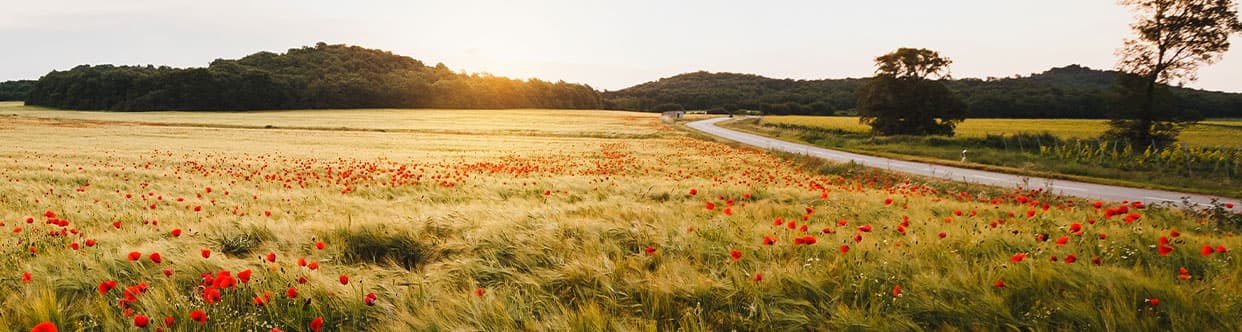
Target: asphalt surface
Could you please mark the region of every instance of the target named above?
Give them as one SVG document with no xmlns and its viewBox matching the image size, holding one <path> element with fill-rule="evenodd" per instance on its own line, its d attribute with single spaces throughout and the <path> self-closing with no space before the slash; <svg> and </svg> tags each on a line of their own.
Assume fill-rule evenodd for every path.
<svg viewBox="0 0 1242 332">
<path fill-rule="evenodd" d="M 853 162 L 864 166 L 917 175 L 1010 188 L 1043 188 L 1057 194 L 1109 201 L 1139 201 L 1149 204 L 1165 202 L 1173 202 L 1179 205 L 1185 201 L 1207 207 L 1213 199 L 1223 202 L 1234 203 L 1233 211 L 1242 211 L 1242 206 L 1237 198 L 1229 198 L 1207 195 L 1125 187 L 1057 179 L 1024 176 L 917 162 L 905 161 L 833 150 L 803 144 L 793 143 L 771 138 L 732 130 L 716 126 L 716 123 L 730 119 L 722 117 L 686 123 L 688 127 L 719 137 L 760 148 L 806 155 L 841 162 Z"/>
</svg>

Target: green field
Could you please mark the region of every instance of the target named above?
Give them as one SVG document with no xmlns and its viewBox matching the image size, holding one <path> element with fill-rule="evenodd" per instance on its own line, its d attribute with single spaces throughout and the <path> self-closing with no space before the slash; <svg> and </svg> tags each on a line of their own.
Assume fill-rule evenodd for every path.
<svg viewBox="0 0 1242 332">
<path fill-rule="evenodd" d="M 952 137 L 938 136 L 916 137 L 903 136 L 881 137 L 871 136 L 867 127 L 858 123 L 856 117 L 768 116 L 758 120 L 753 119 L 723 123 L 726 127 L 803 143 L 860 153 L 1018 174 L 1140 187 L 1211 194 L 1227 197 L 1242 197 L 1242 120 L 1217 120 L 1205 121 L 1186 130 L 1181 137 L 1186 142 L 1161 150 L 1149 150 L 1149 144 L 1128 144 L 1096 138 L 1105 130 L 1106 123 L 1100 120 L 1054 120 L 970 119 L 958 126 L 958 135 Z M 961 160 L 963 150 L 968 151 L 966 161 Z"/>
<path fill-rule="evenodd" d="M 136 113 L 62 112 L 5 105 L 0 116 L 0 305 L 0 331 L 24 331 L 45 320 L 65 331 L 130 330 L 142 319 L 171 331 L 307 330 L 320 321 L 325 331 L 558 330 L 720 331 L 730 330 L 1238 330 L 1242 313 L 1242 267 L 1233 256 L 1242 249 L 1242 217 L 1115 202 L 1091 202 L 1032 191 L 937 182 L 722 144 L 661 122 L 656 114 L 601 111 L 519 110 L 340 110 L 239 113 Z"/>
<path fill-rule="evenodd" d="M 1107 131 L 1107 120 L 1073 119 L 969 119 L 957 125 L 956 132 L 957 136 L 966 137 L 984 137 L 988 135 L 1011 135 L 1021 133 L 1035 133 L 1048 132 L 1063 138 L 1094 139 Z M 1179 141 L 1193 146 L 1228 146 L 1242 148 L 1242 119 L 1214 119 L 1203 121 L 1186 129 L 1179 137 Z M 859 123 L 858 117 L 840 116 L 764 116 L 764 123 L 785 124 L 839 129 L 858 132 L 868 132 L 870 127 Z"/>
</svg>

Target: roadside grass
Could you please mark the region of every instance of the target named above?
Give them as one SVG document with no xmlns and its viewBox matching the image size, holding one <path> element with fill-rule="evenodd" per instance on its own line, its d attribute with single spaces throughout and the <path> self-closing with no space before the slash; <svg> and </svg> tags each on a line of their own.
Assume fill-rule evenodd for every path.
<svg viewBox="0 0 1242 332">
<path fill-rule="evenodd" d="M 762 123 L 755 119 L 726 122 L 722 126 L 786 140 L 859 153 L 877 155 L 891 158 L 997 171 L 1016 174 L 1138 187 L 1211 194 L 1227 197 L 1242 197 L 1242 157 L 1242 149 L 1232 148 L 1208 149 L 1200 154 L 1222 159 L 1197 160 L 1189 172 L 1182 162 L 1149 163 L 1145 164 L 1127 159 L 1124 148 L 1108 145 L 1101 152 L 1096 140 L 1072 140 L 1057 136 L 1051 132 L 1019 132 L 1015 134 L 983 136 L 876 137 L 865 132 L 839 127 L 823 127 L 794 125 L 780 118 L 775 122 L 765 117 Z M 1083 151 L 1097 155 L 1085 161 L 1076 156 Z M 1223 151 L 1234 156 L 1209 154 L 1205 151 Z M 1142 156 L 1143 150 L 1131 150 L 1130 155 Z M 962 150 L 967 150 L 967 162 L 961 160 Z M 842 121 L 843 117 L 832 117 L 831 123 Z M 1188 151 L 1196 153 L 1204 148 L 1195 147 Z M 1226 134 L 1242 136 L 1242 131 Z M 1117 158 L 1126 159 L 1119 162 L 1111 160 Z M 1182 150 L 1174 149 L 1174 153 L 1181 154 Z M 1057 152 L 1058 147 L 1069 151 Z M 1068 158 L 1061 153 L 1072 153 Z M 1109 153 L 1119 153 L 1113 158 Z M 1079 149 L 1071 148 L 1076 143 Z"/>
</svg>

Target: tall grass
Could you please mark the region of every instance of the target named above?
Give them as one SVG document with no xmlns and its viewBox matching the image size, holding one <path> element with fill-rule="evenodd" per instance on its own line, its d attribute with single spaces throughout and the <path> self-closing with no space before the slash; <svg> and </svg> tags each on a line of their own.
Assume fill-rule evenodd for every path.
<svg viewBox="0 0 1242 332">
<path fill-rule="evenodd" d="M 1242 301 L 1235 285 L 1242 277 L 1235 255 L 1242 247 L 1234 215 L 1153 205 L 1105 219 L 1121 202 L 1094 203 L 1050 195 L 1034 188 L 988 188 L 929 180 L 704 141 L 665 128 L 655 116 L 574 122 L 577 129 L 549 136 L 452 134 L 509 122 L 513 128 L 537 126 L 528 115 L 496 113 L 489 118 L 447 123 L 437 132 L 320 131 L 135 125 L 131 122 L 56 120 L 19 116 L 0 126 L 0 141 L 23 143 L 0 146 L 0 295 L 0 330 L 24 330 L 48 320 L 67 330 L 131 330 L 135 315 L 177 320 L 170 330 L 307 330 L 312 319 L 323 318 L 326 330 L 1102 330 L 1237 330 Z M 251 282 L 224 289 L 216 304 L 206 302 L 203 274 L 252 270 Z M 124 288 L 147 283 L 137 302 L 119 306 Z M 220 122 L 245 122 L 248 114 L 193 115 Z M 1171 254 L 1161 256 L 1155 246 L 1175 229 Z M 647 136 L 606 137 L 578 133 L 645 131 Z M 418 118 L 418 114 L 365 113 L 380 124 L 389 116 Z M 51 210 L 69 226 L 50 225 L 42 213 Z M 202 310 L 210 317 L 203 325 L 189 319 L 191 310 Z M 1224 246 L 1228 252 L 1201 255 L 1202 245 Z M 97 287 L 113 279 L 118 287 L 101 296 Z M 263 306 L 253 302 L 269 291 L 273 297 Z M 1023 262 L 1010 261 L 1016 253 L 1029 254 Z M 1130 212 L 1141 216 L 1129 223 L 1122 220 Z M 130 251 L 141 252 L 142 259 L 129 261 Z M 366 305 L 367 293 L 376 293 L 374 305 Z M 299 293 L 293 300 L 285 296 L 291 286 Z M 160 265 L 146 257 L 161 252 Z M 1181 266 L 1193 277 L 1178 278 Z M 1081 236 L 1068 229 L 1082 223 Z M 814 236 L 815 244 L 793 244 Z"/>
</svg>

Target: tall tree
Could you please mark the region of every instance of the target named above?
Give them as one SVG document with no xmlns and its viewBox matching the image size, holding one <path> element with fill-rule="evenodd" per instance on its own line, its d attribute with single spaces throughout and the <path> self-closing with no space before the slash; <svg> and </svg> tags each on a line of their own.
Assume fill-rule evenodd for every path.
<svg viewBox="0 0 1242 332">
<path fill-rule="evenodd" d="M 926 49 L 901 48 L 895 51 L 876 58 L 876 77 L 858 90 L 857 103 L 861 123 L 871 125 L 873 133 L 880 135 L 930 135 L 935 134 L 952 135 L 956 124 L 965 120 L 967 106 L 940 81 L 950 78 L 949 69 L 950 59 L 940 56 L 938 52 Z"/>
<path fill-rule="evenodd" d="M 1199 119 L 1197 113 L 1180 111 L 1175 97 L 1168 91 L 1167 84 L 1195 80 L 1198 67 L 1217 62 L 1230 46 L 1229 36 L 1242 30 L 1234 0 L 1120 0 L 1121 4 L 1133 8 L 1137 21 L 1131 25 L 1136 37 L 1124 40 L 1124 47 L 1117 52 L 1120 57 L 1118 69 L 1125 74 L 1119 76 L 1116 87 L 1118 98 L 1111 123 L 1110 136 L 1161 145 L 1174 141 L 1181 129 Z"/>
</svg>

